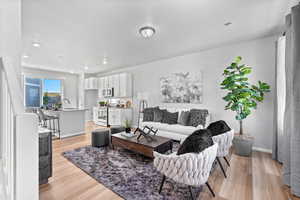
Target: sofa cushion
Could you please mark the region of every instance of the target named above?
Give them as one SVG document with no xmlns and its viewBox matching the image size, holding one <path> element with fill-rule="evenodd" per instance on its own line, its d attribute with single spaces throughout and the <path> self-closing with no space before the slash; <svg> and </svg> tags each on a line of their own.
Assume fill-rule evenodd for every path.
<svg viewBox="0 0 300 200">
<path fill-rule="evenodd" d="M 189 126 L 193 126 L 196 127 L 200 124 L 205 127 L 206 119 L 206 118 L 208 115 L 208 110 L 204 109 L 191 109 L 190 112 L 190 116 L 188 124 Z"/>
<path fill-rule="evenodd" d="M 219 135 L 224 133 L 230 131 L 231 129 L 227 124 L 225 121 L 221 120 L 217 121 L 209 124 L 210 125 L 206 128 L 209 129 L 211 132 L 213 137 L 214 136 Z"/>
<path fill-rule="evenodd" d="M 178 118 L 178 112 L 173 113 L 166 111 L 163 113 L 163 116 L 162 123 L 173 124 L 177 124 Z"/>
<path fill-rule="evenodd" d="M 188 124 L 189 119 L 190 115 L 190 112 L 188 111 L 182 111 L 180 114 L 178 121 L 178 124 L 180 124 L 184 126 L 187 126 Z"/>
<path fill-rule="evenodd" d="M 157 107 L 152 107 L 150 108 L 145 108 L 143 114 L 143 121 L 153 121 L 154 117 L 154 110 L 160 109 Z"/>
<path fill-rule="evenodd" d="M 153 121 L 156 122 L 162 122 L 164 114 L 164 112 L 168 111 L 164 109 L 164 110 L 159 109 L 155 109 L 154 112 L 154 117 Z"/>
<path fill-rule="evenodd" d="M 199 129 L 201 130 L 196 130 L 192 135 L 188 136 L 184 142 L 182 143 L 177 152 L 177 155 L 179 155 L 187 153 L 197 153 L 201 152 L 207 148 L 213 145 L 212 135 L 211 134 L 210 130 L 206 129 Z"/>
</svg>

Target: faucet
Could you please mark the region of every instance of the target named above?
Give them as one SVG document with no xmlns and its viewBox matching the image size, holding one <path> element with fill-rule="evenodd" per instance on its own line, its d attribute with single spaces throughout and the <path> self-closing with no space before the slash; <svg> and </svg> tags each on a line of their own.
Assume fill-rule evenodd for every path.
<svg viewBox="0 0 300 200">
<path fill-rule="evenodd" d="M 64 98 L 63 101 L 64 103 L 71 104 L 71 102 L 68 98 Z"/>
</svg>

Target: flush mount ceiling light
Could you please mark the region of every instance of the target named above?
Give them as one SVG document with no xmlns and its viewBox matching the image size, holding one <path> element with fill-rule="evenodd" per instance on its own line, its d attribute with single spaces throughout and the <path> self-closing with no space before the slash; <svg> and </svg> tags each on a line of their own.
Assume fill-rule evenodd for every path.
<svg viewBox="0 0 300 200">
<path fill-rule="evenodd" d="M 152 37 L 155 33 L 155 29 L 153 27 L 147 26 L 145 26 L 139 29 L 139 33 L 140 33 L 142 37 L 147 38 L 148 38 Z"/>
<path fill-rule="evenodd" d="M 105 66 L 107 63 L 107 59 L 108 58 L 104 57 L 102 62 Z"/>
<path fill-rule="evenodd" d="M 41 44 L 37 42 L 33 42 L 32 45 L 34 47 L 40 47 L 41 45 Z"/>
<path fill-rule="evenodd" d="M 29 56 L 25 54 L 24 56 L 23 54 L 23 58 L 26 58 L 24 59 L 29 58 Z"/>
<path fill-rule="evenodd" d="M 228 22 L 224 23 L 225 26 L 229 26 L 232 25 L 232 22 Z"/>
<path fill-rule="evenodd" d="M 87 70 L 88 70 L 88 66 L 85 66 L 84 69 Z"/>
</svg>

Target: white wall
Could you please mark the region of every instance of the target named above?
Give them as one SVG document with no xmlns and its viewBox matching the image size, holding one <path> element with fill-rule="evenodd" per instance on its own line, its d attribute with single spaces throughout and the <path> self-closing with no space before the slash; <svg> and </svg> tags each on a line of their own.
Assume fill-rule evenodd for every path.
<svg viewBox="0 0 300 200">
<path fill-rule="evenodd" d="M 64 98 L 68 98 L 71 102 L 71 105 L 68 107 L 78 107 L 78 75 L 69 73 L 51 71 L 36 69 L 31 68 L 23 67 L 23 74 L 26 76 L 37 78 L 41 78 L 58 79 L 63 80 L 63 92 Z"/>
<path fill-rule="evenodd" d="M 253 67 L 253 72 L 250 77 L 250 81 L 262 80 L 270 84 L 272 89 L 274 88 L 275 70 L 275 36 L 241 43 L 203 51 L 196 53 L 157 61 L 111 72 L 105 74 L 110 74 L 123 71 L 127 71 L 133 74 L 134 96 L 136 98 L 138 92 L 148 91 L 150 97 L 149 101 L 150 105 L 156 105 L 161 104 L 160 89 L 160 84 L 159 80 L 161 76 L 164 76 L 174 72 L 196 72 L 201 70 L 203 74 L 204 93 L 203 100 L 203 104 L 192 105 L 190 104 L 175 105 L 169 104 L 167 105 L 174 106 L 208 108 L 213 117 L 213 120 L 217 120 L 222 119 L 229 123 L 229 125 L 238 131 L 238 123 L 234 118 L 234 112 L 224 110 L 225 103 L 222 99 L 225 93 L 221 90 L 219 85 L 222 79 L 222 73 L 225 67 L 230 64 L 234 57 L 239 56 L 243 56 L 243 62 Z M 272 144 L 273 124 L 273 92 L 267 94 L 264 103 L 259 105 L 256 111 L 244 121 L 244 131 L 255 136 L 255 146 L 260 148 L 271 149 Z M 136 99 L 133 105 L 137 105 Z M 97 76 L 104 75 L 103 73 Z M 137 112 L 135 108 L 135 113 Z"/>
</svg>

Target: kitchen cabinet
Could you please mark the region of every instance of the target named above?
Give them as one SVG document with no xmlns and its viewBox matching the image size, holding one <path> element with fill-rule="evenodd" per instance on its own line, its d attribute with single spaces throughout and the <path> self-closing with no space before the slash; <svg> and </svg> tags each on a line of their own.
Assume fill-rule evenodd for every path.
<svg viewBox="0 0 300 200">
<path fill-rule="evenodd" d="M 123 126 L 126 119 L 127 120 L 132 120 L 132 109 L 120 108 L 110 108 L 109 111 L 109 118 L 108 116 L 109 122 L 108 120 L 109 125 L 116 126 Z"/>
<path fill-rule="evenodd" d="M 104 89 L 106 89 L 105 80 L 105 78 L 104 77 L 100 77 L 99 79 L 98 77 L 98 96 L 100 99 L 104 97 L 103 92 Z"/>
<path fill-rule="evenodd" d="M 114 95 L 115 97 L 119 97 L 120 96 L 120 92 L 118 91 L 120 91 L 120 87 L 119 74 L 115 74 L 117 75 L 113 75 L 112 78 L 112 88 L 114 88 Z"/>
<path fill-rule="evenodd" d="M 132 97 L 132 75 L 129 73 L 123 73 L 119 74 L 116 74 L 109 76 L 102 77 L 98 78 L 98 97 L 100 98 L 104 98 L 103 91 L 104 89 L 113 88 L 114 88 L 114 97 Z"/>
<path fill-rule="evenodd" d="M 94 77 L 90 77 L 90 78 L 85 79 L 84 83 L 85 85 L 85 89 L 87 90 L 94 89 L 98 89 L 98 79 Z"/>
<path fill-rule="evenodd" d="M 119 109 L 110 109 L 109 112 L 109 124 L 112 125 L 120 125 L 122 124 L 121 119 L 121 110 Z"/>
<path fill-rule="evenodd" d="M 119 76 L 119 82 L 120 86 L 119 89 L 120 87 L 119 96 L 122 97 L 131 97 L 132 95 L 132 81 L 131 74 L 127 73 L 121 73 Z"/>
</svg>

